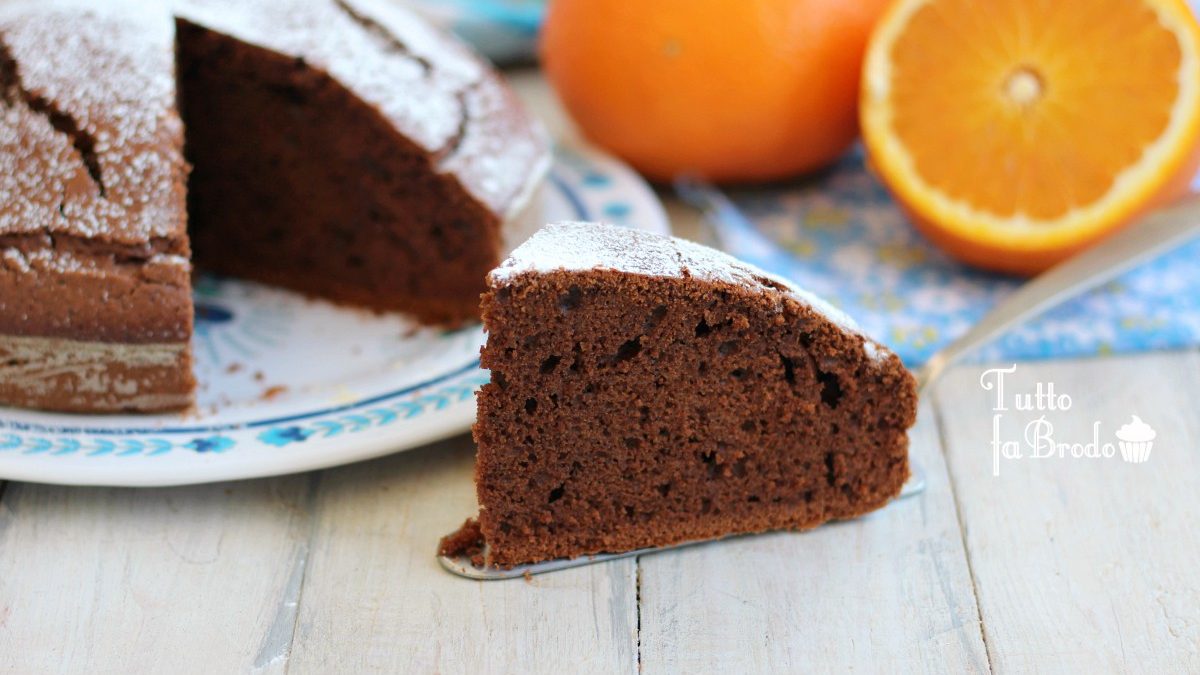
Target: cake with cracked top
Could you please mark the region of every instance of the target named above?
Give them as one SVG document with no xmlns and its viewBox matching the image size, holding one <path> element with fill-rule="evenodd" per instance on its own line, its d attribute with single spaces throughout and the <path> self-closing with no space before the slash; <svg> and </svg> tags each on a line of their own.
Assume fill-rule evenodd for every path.
<svg viewBox="0 0 1200 675">
<path fill-rule="evenodd" d="M 863 335 L 845 315 L 790 283 L 695 243 L 606 225 L 566 222 L 541 229 L 489 276 L 482 312 L 488 335 L 481 362 L 492 374 L 478 396 L 476 480 L 480 514 L 442 542 L 442 555 L 473 555 L 478 562 L 501 566 L 666 545 L 774 529 L 803 529 L 868 513 L 896 497 L 909 474 L 907 429 L 914 423 L 917 399 L 914 381 L 897 356 Z"/>
<path fill-rule="evenodd" d="M 485 275 L 516 242 L 548 160 L 547 140 L 491 68 L 462 45 L 384 0 L 197 0 L 175 3 L 5 2 L 0 15 L 0 404 L 73 411 L 164 410 L 191 403 L 192 261 L 205 268 L 374 309 L 406 311 L 424 322 L 453 325 L 476 316 Z"/>
</svg>

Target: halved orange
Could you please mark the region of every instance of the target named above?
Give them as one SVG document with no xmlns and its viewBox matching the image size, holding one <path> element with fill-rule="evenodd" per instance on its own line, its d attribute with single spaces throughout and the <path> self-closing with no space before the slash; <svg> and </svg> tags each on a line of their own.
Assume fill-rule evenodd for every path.
<svg viewBox="0 0 1200 675">
<path fill-rule="evenodd" d="M 865 56 L 860 113 L 861 128 L 872 166 L 919 228 L 944 249 L 966 262 L 996 270 L 1020 273 L 1038 272 L 1105 236 L 1147 210 L 1182 195 L 1200 164 L 1200 27 L 1183 0 L 897 0 L 877 24 Z"/>
</svg>

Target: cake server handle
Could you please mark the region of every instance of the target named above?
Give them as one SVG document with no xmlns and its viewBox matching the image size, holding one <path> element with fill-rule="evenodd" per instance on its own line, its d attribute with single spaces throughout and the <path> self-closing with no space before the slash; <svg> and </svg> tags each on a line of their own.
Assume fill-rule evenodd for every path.
<svg viewBox="0 0 1200 675">
<path fill-rule="evenodd" d="M 1152 212 L 1088 249 L 1051 268 L 1023 285 L 999 303 L 963 335 L 934 354 L 916 373 L 919 388 L 922 392 L 938 380 L 945 371 L 975 349 L 986 344 L 1015 326 L 1112 279 L 1200 235 L 1200 195 L 1192 194 L 1168 206 Z"/>
</svg>

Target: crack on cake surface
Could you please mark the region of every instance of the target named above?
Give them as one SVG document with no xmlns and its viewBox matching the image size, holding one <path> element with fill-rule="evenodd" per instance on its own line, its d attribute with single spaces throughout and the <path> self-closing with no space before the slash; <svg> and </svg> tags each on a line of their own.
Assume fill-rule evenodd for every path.
<svg viewBox="0 0 1200 675">
<path fill-rule="evenodd" d="M 453 93 L 459 113 L 459 119 L 454 131 L 443 147 L 436 154 L 436 160 L 439 165 L 457 153 L 465 140 L 471 120 L 469 112 L 468 96 L 479 83 L 473 83 L 465 88 Z"/>
<path fill-rule="evenodd" d="M 366 15 L 356 9 L 346 0 L 334 0 L 335 6 L 368 34 L 386 51 L 406 57 L 419 65 L 426 77 L 433 71 L 432 65 L 428 59 L 414 53 L 407 44 L 397 38 L 395 34 L 373 18 Z"/>
<path fill-rule="evenodd" d="M 6 41 L 0 36 L 0 93 L 6 105 L 10 107 L 22 104 L 33 112 L 44 117 L 57 132 L 67 137 L 71 144 L 78 154 L 90 178 L 98 190 L 100 197 L 106 198 L 107 192 L 98 156 L 95 151 L 96 139 L 79 125 L 78 121 L 64 111 L 54 105 L 52 101 L 36 94 L 25 87 L 22 81 L 16 59 Z M 59 212 L 65 216 L 63 206 L 60 202 Z"/>
</svg>

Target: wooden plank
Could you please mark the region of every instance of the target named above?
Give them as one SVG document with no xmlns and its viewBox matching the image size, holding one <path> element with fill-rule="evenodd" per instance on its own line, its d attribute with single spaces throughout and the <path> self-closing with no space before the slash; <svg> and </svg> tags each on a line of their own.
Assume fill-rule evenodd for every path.
<svg viewBox="0 0 1200 675">
<path fill-rule="evenodd" d="M 154 490 L 71 488 L 9 483 L 0 505 L 0 669 L 9 672 L 242 672 L 257 666 L 266 671 L 282 671 L 294 617 L 294 594 L 304 562 L 309 526 L 310 479 L 304 477 Z"/>
<path fill-rule="evenodd" d="M 1175 353 L 1068 362 L 1026 363 L 1005 378 L 1005 398 L 1033 391 L 1039 381 L 1072 398 L 1069 411 L 1036 410 L 1000 412 L 999 440 L 1021 441 L 1029 423 L 1042 418 L 1052 425 L 1055 442 L 1086 443 L 1093 438 L 1093 424 L 1098 421 L 1100 443 L 1116 443 L 1113 433 L 1135 413 L 1158 431 L 1148 462 L 1128 464 L 1119 456 L 1099 459 L 1017 459 L 1000 461 L 1000 476 L 994 476 L 991 443 L 995 391 L 984 391 L 979 383 L 984 366 L 964 367 L 953 372 L 937 393 L 944 426 L 944 442 L 957 491 L 991 662 L 998 672 L 1200 672 L 1200 552 L 1200 405 L 1200 361 L 1194 353 Z"/>
<path fill-rule="evenodd" d="M 895 503 L 863 519 L 829 525 L 807 533 L 779 533 L 716 543 L 641 558 L 641 661 L 644 672 L 676 671 L 743 672 L 847 671 L 852 670 L 983 672 L 988 668 L 975 602 L 946 469 L 942 461 L 931 407 L 923 405 L 911 439 L 916 456 L 927 474 L 926 493 Z"/>
<path fill-rule="evenodd" d="M 351 672 L 636 672 L 636 594 L 634 561 L 619 561 L 523 580 L 480 582 L 455 577 L 441 569 L 434 556 L 438 540 L 477 510 L 472 479 L 474 445 L 464 437 L 366 464 L 326 472 L 322 480 L 316 505 L 312 555 L 303 591 L 290 671 L 294 673 Z"/>
</svg>

